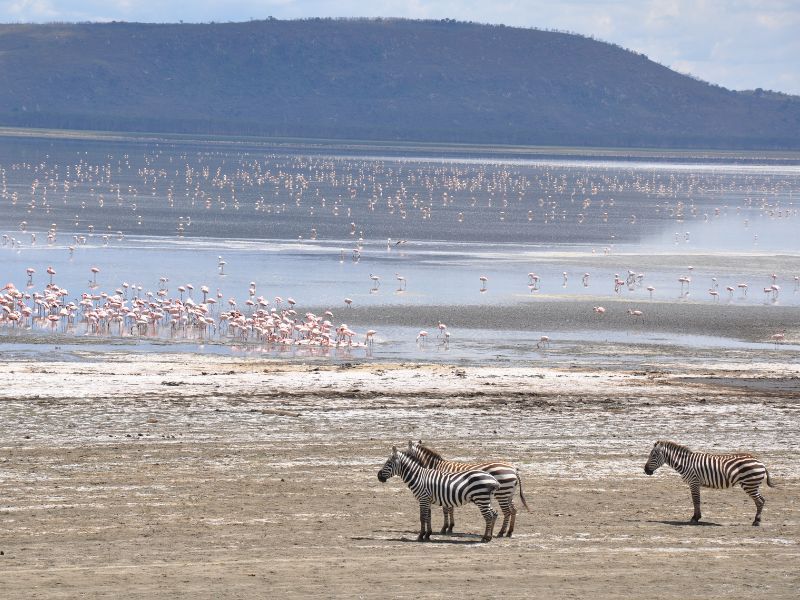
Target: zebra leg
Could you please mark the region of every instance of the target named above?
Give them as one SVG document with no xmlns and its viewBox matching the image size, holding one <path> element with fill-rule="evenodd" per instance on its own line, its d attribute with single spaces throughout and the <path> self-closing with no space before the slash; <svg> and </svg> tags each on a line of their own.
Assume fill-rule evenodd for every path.
<svg viewBox="0 0 800 600">
<path fill-rule="evenodd" d="M 700 486 L 698 482 L 690 482 L 690 490 L 693 503 L 694 507 L 694 513 L 690 521 L 693 525 L 699 523 L 701 517 L 700 502 Z"/>
<path fill-rule="evenodd" d="M 497 535 L 497 537 L 502 537 L 506 534 L 507 529 L 509 538 L 513 532 L 514 524 L 514 513 L 516 512 L 510 496 L 503 497 L 498 498 L 499 505 L 504 517 L 500 530 Z"/>
<path fill-rule="evenodd" d="M 510 518 L 506 515 L 504 510 L 504 524 L 506 519 L 509 519 L 509 527 L 507 533 L 507 537 L 511 537 L 514 530 L 515 522 L 517 511 L 516 507 L 513 501 L 513 497 L 510 497 L 508 505 L 508 509 L 510 514 Z"/>
<path fill-rule="evenodd" d="M 761 495 L 758 487 L 753 488 L 751 487 L 746 487 L 742 486 L 745 492 L 752 498 L 756 505 L 757 511 L 752 526 L 759 526 L 761 522 L 761 514 L 764 506 L 766 502 L 763 496 Z"/>
<path fill-rule="evenodd" d="M 431 516 L 430 499 L 420 499 L 419 503 L 420 511 L 420 532 L 417 541 L 424 541 L 430 537 L 430 522 Z"/>
<path fill-rule="evenodd" d="M 484 501 L 475 502 L 478 506 L 480 511 L 486 522 L 486 526 L 484 534 L 481 541 L 484 542 L 488 542 L 492 540 L 494 527 L 498 514 L 491 506 L 491 502 L 488 499 Z"/>
<path fill-rule="evenodd" d="M 443 518 L 443 525 L 440 531 L 442 535 L 446 534 L 450 531 L 452 531 L 452 507 L 442 506 Z"/>
<path fill-rule="evenodd" d="M 432 521 L 431 508 L 430 503 L 428 503 L 426 513 L 425 515 L 426 519 L 426 528 L 424 538 L 425 542 L 429 540 L 432 533 Z"/>
<path fill-rule="evenodd" d="M 449 518 L 450 516 L 449 524 L 447 530 L 447 534 L 452 534 L 454 526 L 454 507 L 450 506 L 452 507 L 449 507 Z"/>
</svg>

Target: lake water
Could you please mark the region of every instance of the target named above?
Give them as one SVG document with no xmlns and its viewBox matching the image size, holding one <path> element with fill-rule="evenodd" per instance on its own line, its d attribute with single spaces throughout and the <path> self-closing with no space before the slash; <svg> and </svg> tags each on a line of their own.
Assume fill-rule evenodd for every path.
<svg viewBox="0 0 800 600">
<path fill-rule="evenodd" d="M 438 156 L 406 150 L 380 154 L 318 146 L 288 150 L 251 143 L 226 143 L 191 140 L 24 139 L 0 136 L 0 279 L 28 291 L 41 290 L 49 280 L 47 266 L 55 269 L 54 281 L 77 300 L 81 293 L 141 295 L 166 287 L 171 297 L 200 299 L 203 284 L 223 307 L 232 298 L 240 308 L 253 290 L 275 305 L 275 297 L 295 299 L 300 307 L 329 308 L 338 320 L 346 317 L 345 297 L 356 306 L 475 305 L 514 304 L 531 295 L 559 299 L 629 298 L 633 301 L 722 302 L 746 305 L 800 306 L 800 211 L 800 154 L 683 155 L 676 153 L 609 156 L 479 157 L 469 154 Z M 431 351 L 414 344 L 414 331 L 381 332 L 382 358 L 428 358 Z M 508 335 L 463 334 L 460 348 L 448 347 L 450 357 L 488 356 Z M 516 332 L 518 344 L 530 347 L 526 332 Z M 696 338 L 688 343 L 712 348 L 715 342 Z M 25 269 L 36 269 L 30 284 Z M 190 283 L 195 291 L 177 291 Z M 483 340 L 470 350 L 469 340 Z"/>
</svg>

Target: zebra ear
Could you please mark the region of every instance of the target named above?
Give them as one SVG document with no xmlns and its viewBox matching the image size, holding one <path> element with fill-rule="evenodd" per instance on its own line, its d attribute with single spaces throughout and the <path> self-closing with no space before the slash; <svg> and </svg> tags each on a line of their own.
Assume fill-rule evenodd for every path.
<svg viewBox="0 0 800 600">
<path fill-rule="evenodd" d="M 393 446 L 393 456 L 397 454 L 398 450 L 397 452 L 397 447 L 395 446 Z"/>
<path fill-rule="evenodd" d="M 414 441 L 410 440 L 408 442 L 408 449 L 411 450 L 413 449 L 413 442 Z"/>
</svg>

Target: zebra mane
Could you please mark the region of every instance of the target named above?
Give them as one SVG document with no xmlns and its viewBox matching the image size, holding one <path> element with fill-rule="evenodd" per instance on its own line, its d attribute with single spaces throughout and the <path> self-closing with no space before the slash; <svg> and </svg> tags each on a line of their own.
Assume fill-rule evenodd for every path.
<svg viewBox="0 0 800 600">
<path fill-rule="evenodd" d="M 692 451 L 686 446 L 676 443 L 677 442 L 659 440 L 657 443 L 661 445 L 666 449 L 682 452 L 691 453 Z"/>
<path fill-rule="evenodd" d="M 424 445 L 420 439 L 416 446 L 421 454 L 425 454 L 432 458 L 437 459 L 441 461 L 443 459 L 442 455 L 430 447 Z"/>
</svg>

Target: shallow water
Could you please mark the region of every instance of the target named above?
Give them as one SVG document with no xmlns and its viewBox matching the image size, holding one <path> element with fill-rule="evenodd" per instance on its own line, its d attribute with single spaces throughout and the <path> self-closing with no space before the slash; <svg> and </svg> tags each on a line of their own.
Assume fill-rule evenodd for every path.
<svg viewBox="0 0 800 600">
<path fill-rule="evenodd" d="M 380 156 L 326 153 L 318 148 L 291 152 L 190 141 L 24 140 L 0 137 L 0 279 L 28 292 L 41 291 L 48 282 L 47 267 L 55 269 L 54 283 L 68 290 L 67 300 L 79 300 L 82 293 L 145 296 L 165 286 L 170 297 L 201 299 L 200 286 L 207 285 L 220 310 L 235 305 L 242 309 L 252 290 L 275 306 L 277 297 L 296 300 L 299 314 L 307 307 L 333 311 L 336 322 L 347 321 L 346 297 L 356 306 L 392 306 L 392 310 L 425 305 L 509 305 L 536 298 L 602 301 L 623 298 L 634 306 L 650 301 L 723 303 L 747 306 L 800 306 L 800 246 L 795 242 L 800 218 L 795 200 L 800 190 L 800 156 L 782 156 L 780 161 L 757 155 L 675 156 L 636 158 L 520 158 L 431 157 L 411 153 Z M 448 349 L 452 359 L 494 361 L 510 334 L 485 331 L 477 324 L 461 333 L 462 346 Z M 432 355 L 413 341 L 417 331 L 386 332 L 375 353 L 389 359 L 426 358 Z M 714 340 L 663 337 L 658 344 L 714 348 Z M 514 333 L 517 347 L 531 348 L 541 332 Z M 593 344 L 593 333 L 569 333 Z M 37 270 L 29 284 L 25 269 Z M 191 342 L 194 351 L 211 351 Z"/>
</svg>

